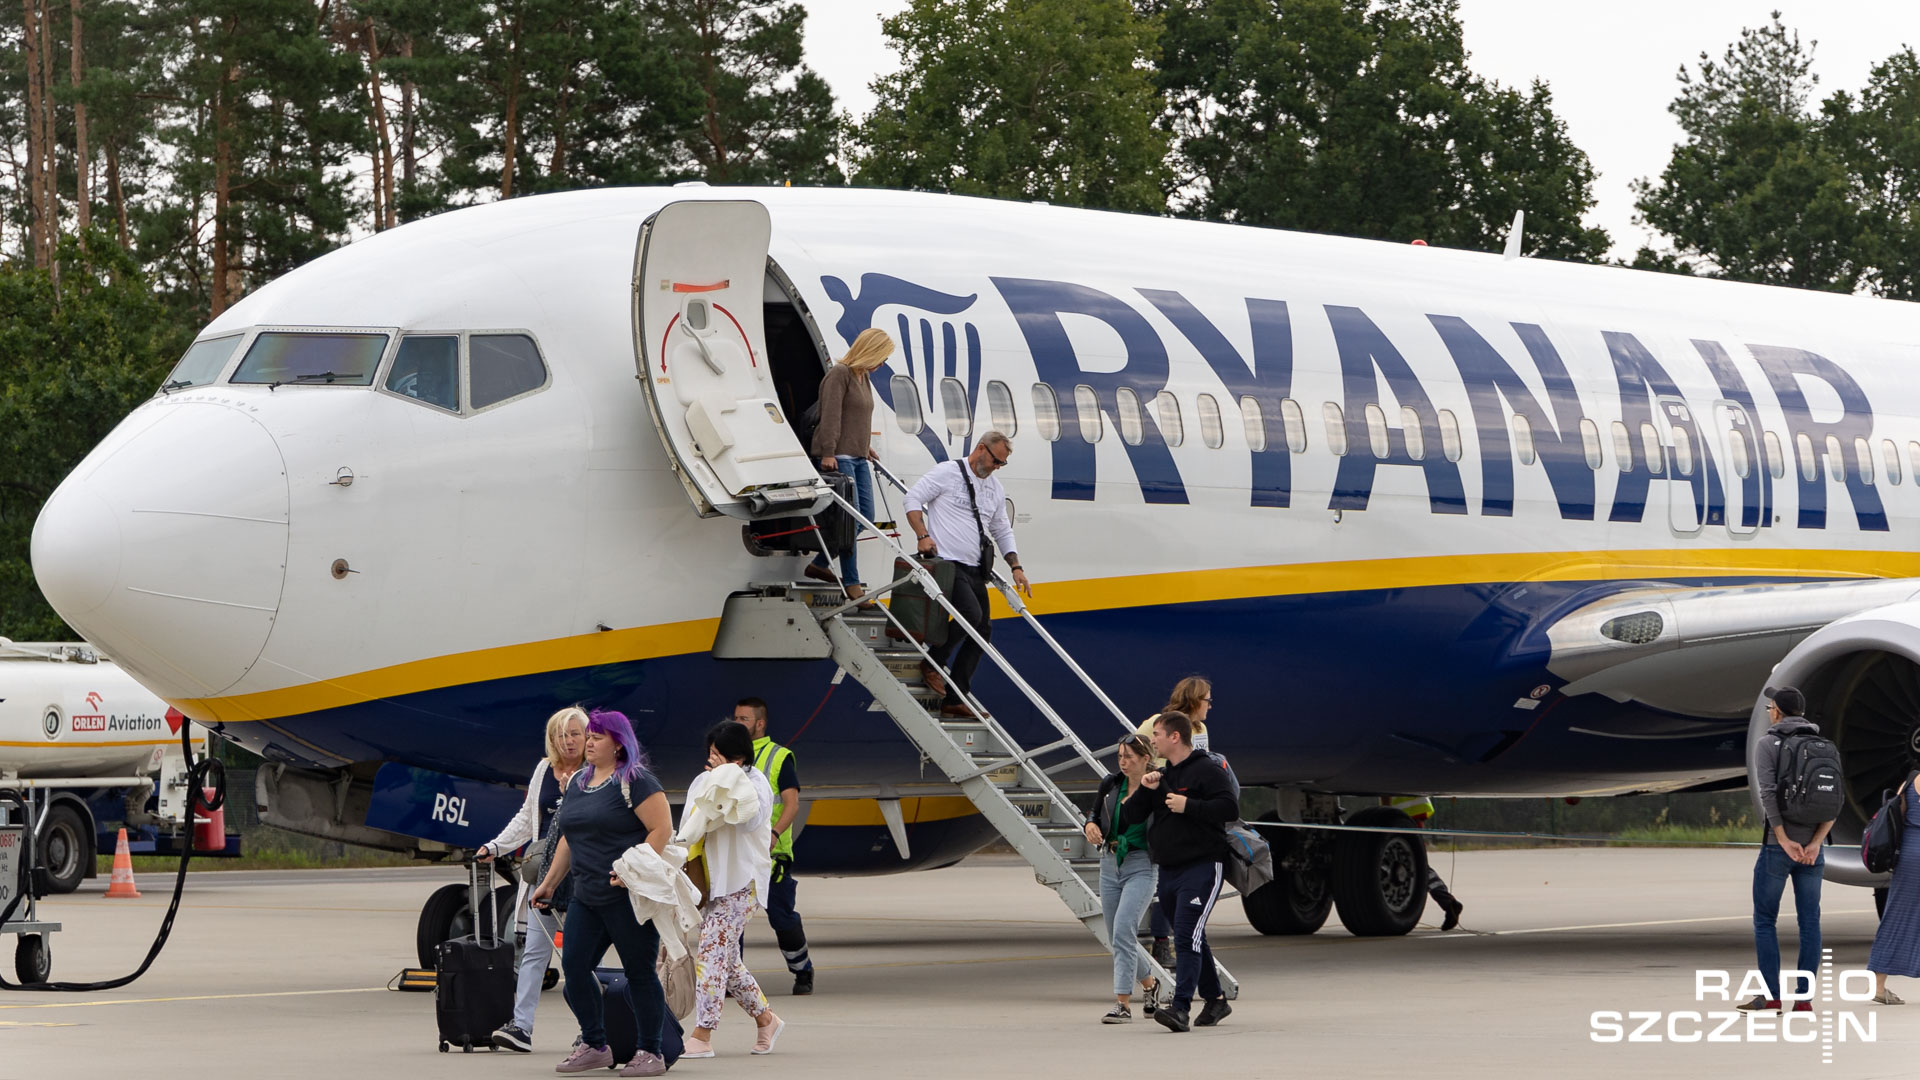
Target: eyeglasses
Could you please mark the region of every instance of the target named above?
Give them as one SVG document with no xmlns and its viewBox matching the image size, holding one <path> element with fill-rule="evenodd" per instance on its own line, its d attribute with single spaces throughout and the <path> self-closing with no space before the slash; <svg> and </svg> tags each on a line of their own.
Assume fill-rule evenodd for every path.
<svg viewBox="0 0 1920 1080">
<path fill-rule="evenodd" d="M 1008 461 L 995 455 L 990 445 L 982 444 L 982 448 L 993 464 L 994 468 L 1004 467 Z"/>
</svg>

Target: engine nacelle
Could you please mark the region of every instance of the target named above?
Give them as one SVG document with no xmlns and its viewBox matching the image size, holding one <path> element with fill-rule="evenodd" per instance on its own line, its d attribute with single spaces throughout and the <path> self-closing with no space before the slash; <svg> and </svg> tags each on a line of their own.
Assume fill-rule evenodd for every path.
<svg viewBox="0 0 1920 1080">
<path fill-rule="evenodd" d="M 1833 845 L 1826 850 L 1826 879 L 1842 883 L 1872 886 L 1884 885 L 1889 875 L 1868 873 L 1861 864 L 1857 845 L 1867 821 L 1897 785 L 1920 764 L 1920 601 L 1905 601 L 1839 618 L 1806 638 L 1775 666 L 1767 684 L 1796 686 L 1806 695 L 1808 716 L 1839 749 L 1844 773 L 1846 803 L 1832 830 Z M 1750 720 L 1748 747 L 1770 726 L 1764 695 L 1757 698 Z M 1755 792 L 1755 819 L 1763 819 L 1749 766 L 1750 789 Z"/>
</svg>

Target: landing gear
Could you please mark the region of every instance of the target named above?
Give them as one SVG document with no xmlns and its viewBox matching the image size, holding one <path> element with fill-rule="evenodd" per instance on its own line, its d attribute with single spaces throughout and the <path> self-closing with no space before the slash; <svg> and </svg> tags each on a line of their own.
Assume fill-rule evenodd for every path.
<svg viewBox="0 0 1920 1080">
<path fill-rule="evenodd" d="M 1242 896 L 1242 905 L 1251 925 L 1263 935 L 1312 935 L 1325 924 L 1335 900 L 1330 875 L 1329 834 L 1292 829 L 1273 829 L 1261 831 L 1271 845 L 1276 875 L 1272 882 L 1249 896 Z M 1277 819 L 1278 814 L 1269 814 L 1261 820 Z"/>
<path fill-rule="evenodd" d="M 1368 807 L 1348 816 L 1343 824 L 1379 828 L 1405 828 L 1405 833 L 1343 832 L 1335 839 L 1331 893 L 1341 921 L 1355 936 L 1397 936 L 1407 934 L 1416 925 L 1427 901 L 1425 887 L 1428 865 L 1424 843 L 1410 817 L 1391 807 Z"/>
<path fill-rule="evenodd" d="M 469 886 L 463 883 L 454 883 L 443 886 L 431 894 L 423 906 L 417 927 L 416 942 L 420 968 L 435 969 L 438 947 L 442 942 L 471 935 L 476 924 L 469 902 Z M 508 938 L 513 931 L 514 902 L 517 889 L 515 885 L 503 884 L 495 888 L 493 901 L 500 925 L 497 931 L 501 938 Z"/>
</svg>

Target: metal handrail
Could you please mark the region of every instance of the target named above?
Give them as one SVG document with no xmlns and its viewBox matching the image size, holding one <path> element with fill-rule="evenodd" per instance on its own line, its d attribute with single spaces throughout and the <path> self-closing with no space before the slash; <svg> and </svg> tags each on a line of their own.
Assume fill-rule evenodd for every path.
<svg viewBox="0 0 1920 1080">
<path fill-rule="evenodd" d="M 996 571 L 990 571 L 990 580 L 1006 601 L 1011 609 L 1022 618 L 1112 714 L 1129 734 L 1137 732 L 1137 724 L 1130 719 L 1039 621 L 1019 596 L 1017 589 Z M 908 489 L 899 478 L 875 461 L 870 464 L 898 489 L 905 493 Z"/>
<path fill-rule="evenodd" d="M 829 489 L 830 496 L 860 525 L 873 531 L 912 567 L 909 576 L 920 583 L 930 598 L 934 599 L 969 636 L 1061 734 L 1070 739 L 1077 755 L 1094 771 L 1104 774 L 1105 768 L 1100 759 L 1003 655 L 975 628 L 965 619 L 926 569 L 918 564 L 917 558 L 895 539 L 878 530 L 853 503 L 837 492 Z M 1074 806 L 1047 774 L 1029 759 L 1019 766 L 1030 773 L 1043 791 L 1066 807 Z M 977 720 L 987 726 L 1009 746 L 1018 745 L 998 722 L 982 709 L 969 691 L 963 695 L 963 701 Z M 897 626 L 923 657 L 944 673 L 943 669 L 889 609 L 882 608 L 888 620 Z M 842 617 L 830 613 L 827 618 Z"/>
</svg>

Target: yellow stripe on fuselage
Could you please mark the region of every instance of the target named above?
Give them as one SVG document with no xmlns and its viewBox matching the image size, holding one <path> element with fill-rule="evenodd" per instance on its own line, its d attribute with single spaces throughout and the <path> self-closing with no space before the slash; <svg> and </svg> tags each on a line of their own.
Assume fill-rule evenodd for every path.
<svg viewBox="0 0 1920 1080">
<path fill-rule="evenodd" d="M 1887 578 L 1920 576 L 1920 553 L 1899 552 L 1703 548 L 1446 556 L 1316 563 L 1195 571 L 1049 583 L 1037 588 L 1031 609 L 1039 615 L 1308 594 L 1533 581 L 1633 580 L 1684 577 Z M 272 719 L 448 687 L 563 670 L 706 652 L 712 647 L 719 621 L 716 617 L 500 647 L 411 662 L 302 685 L 229 697 L 169 701 L 187 715 L 201 722 L 241 722 Z M 994 618 L 1011 616 L 998 594 L 992 597 Z"/>
<path fill-rule="evenodd" d="M 807 827 L 866 826 L 885 826 L 885 821 L 877 801 L 872 799 L 834 799 L 816 801 L 811 804 L 806 821 Z M 900 801 L 903 822 L 907 824 L 930 823 L 975 815 L 979 812 L 967 798 L 960 796 L 903 797 Z"/>
</svg>

